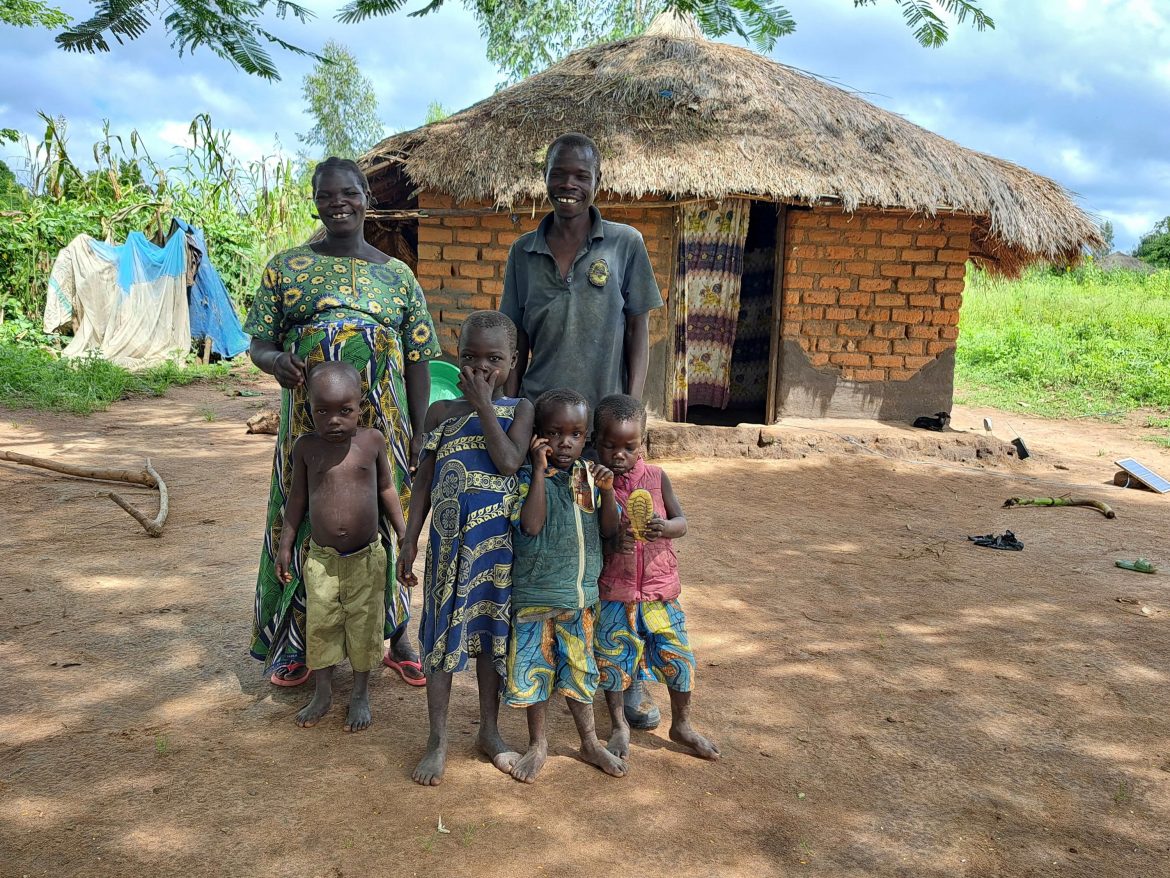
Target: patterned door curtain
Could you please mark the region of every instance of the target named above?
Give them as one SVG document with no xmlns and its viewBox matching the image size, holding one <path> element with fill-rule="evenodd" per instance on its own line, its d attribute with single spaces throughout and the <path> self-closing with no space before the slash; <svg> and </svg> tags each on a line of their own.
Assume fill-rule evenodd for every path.
<svg viewBox="0 0 1170 878">
<path fill-rule="evenodd" d="M 673 420 L 685 422 L 688 405 L 704 405 L 722 409 L 728 404 L 732 357 L 739 311 L 743 264 L 743 254 L 751 203 L 746 199 L 730 199 L 720 202 L 698 203 L 683 206 L 677 265 Z"/>
</svg>

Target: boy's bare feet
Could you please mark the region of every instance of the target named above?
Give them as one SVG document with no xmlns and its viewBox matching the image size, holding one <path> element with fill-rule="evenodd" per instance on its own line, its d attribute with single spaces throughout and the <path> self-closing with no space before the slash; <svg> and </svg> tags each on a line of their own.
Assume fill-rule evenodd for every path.
<svg viewBox="0 0 1170 878">
<path fill-rule="evenodd" d="M 355 692 L 351 698 L 344 728 L 346 732 L 355 732 L 363 730 L 371 725 L 372 720 L 368 697 L 368 693 L 363 692 L 360 696 Z"/>
<path fill-rule="evenodd" d="M 499 770 L 507 774 L 511 774 L 514 767 L 521 757 L 519 752 L 509 749 L 497 730 L 487 730 L 481 728 L 476 743 L 478 748 L 492 763 Z"/>
<path fill-rule="evenodd" d="M 714 761 L 718 761 L 720 757 L 720 751 L 716 744 L 697 732 L 688 721 L 676 722 L 672 723 L 669 734 L 670 739 L 689 748 L 694 751 L 696 755 L 702 758 Z"/>
<path fill-rule="evenodd" d="M 447 752 L 447 740 L 433 735 L 428 738 L 427 752 L 416 767 L 411 778 L 417 783 L 421 785 L 437 786 L 441 783 L 445 769 L 445 764 Z"/>
<path fill-rule="evenodd" d="M 615 777 L 623 777 L 627 774 L 628 768 L 625 762 L 608 750 L 602 747 L 598 741 L 583 743 L 581 752 L 585 761 L 596 766 L 609 775 Z"/>
<path fill-rule="evenodd" d="M 308 728 L 315 726 L 331 707 L 331 694 L 324 694 L 318 690 L 309 704 L 300 710 L 295 717 L 295 722 L 299 727 Z"/>
<path fill-rule="evenodd" d="M 548 753 L 547 740 L 531 743 L 527 752 L 515 763 L 510 773 L 513 778 L 525 783 L 533 783 L 546 762 Z"/>
<path fill-rule="evenodd" d="M 615 726 L 612 730 L 606 746 L 608 751 L 620 760 L 625 760 L 629 758 L 630 730 L 629 726 Z"/>
</svg>

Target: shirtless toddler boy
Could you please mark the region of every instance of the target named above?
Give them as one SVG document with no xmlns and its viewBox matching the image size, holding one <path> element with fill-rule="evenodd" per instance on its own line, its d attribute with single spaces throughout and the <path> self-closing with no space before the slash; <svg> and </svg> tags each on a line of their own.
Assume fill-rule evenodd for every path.
<svg viewBox="0 0 1170 878">
<path fill-rule="evenodd" d="M 307 606 L 306 663 L 314 673 L 315 691 L 312 700 L 295 716 L 298 727 L 313 727 L 331 707 L 333 666 L 348 657 L 354 673 L 353 689 L 344 729 L 360 732 L 371 724 L 368 696 L 369 671 L 381 665 L 384 648 L 386 553 L 379 535 L 379 507 L 386 514 L 400 542 L 405 532 L 405 520 L 388 461 L 384 434 L 377 430 L 359 427 L 361 384 L 357 370 L 347 362 L 329 361 L 313 367 L 306 381 L 314 432 L 301 435 L 292 451 L 292 487 L 286 507 L 277 557 L 277 575 L 288 582 L 296 534 L 308 507 L 312 535 L 303 567 Z"/>
</svg>

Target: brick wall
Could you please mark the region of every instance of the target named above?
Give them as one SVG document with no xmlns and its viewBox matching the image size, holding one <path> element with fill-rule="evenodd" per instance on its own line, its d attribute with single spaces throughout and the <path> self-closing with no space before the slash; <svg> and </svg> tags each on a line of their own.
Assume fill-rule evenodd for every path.
<svg viewBox="0 0 1170 878">
<path fill-rule="evenodd" d="M 534 217 L 530 209 L 516 215 L 516 223 L 508 213 L 461 217 L 456 216 L 420 218 L 418 229 L 418 256 L 416 273 L 425 293 L 445 354 L 456 353 L 459 328 L 464 318 L 474 310 L 498 308 L 503 289 L 503 280 L 509 248 L 518 236 L 534 229 L 545 213 L 539 210 Z M 665 299 L 670 275 L 670 244 L 674 218 L 673 210 L 640 208 L 635 206 L 605 209 L 604 217 L 633 225 L 643 233 L 659 284 Z M 449 197 L 424 192 L 419 194 L 419 209 L 490 207 L 485 203 L 456 203 Z M 660 309 L 651 325 L 651 344 L 666 338 L 665 309 Z"/>
<path fill-rule="evenodd" d="M 853 214 L 819 209 L 788 211 L 787 220 L 782 332 L 785 340 L 798 343 L 813 368 L 839 371 L 841 378 L 857 382 L 906 381 L 945 352 L 952 351 L 956 343 L 966 261 L 970 252 L 972 220 L 962 217 L 926 217 L 903 212 L 859 211 Z"/>
</svg>

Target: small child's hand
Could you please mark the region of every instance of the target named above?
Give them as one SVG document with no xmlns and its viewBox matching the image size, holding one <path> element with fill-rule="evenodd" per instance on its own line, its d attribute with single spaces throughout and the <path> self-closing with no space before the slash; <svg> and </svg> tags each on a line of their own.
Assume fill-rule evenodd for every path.
<svg viewBox="0 0 1170 878">
<path fill-rule="evenodd" d="M 530 446 L 530 457 L 534 473 L 538 471 L 542 474 L 548 466 L 548 460 L 551 453 L 551 447 L 547 439 L 539 436 L 534 436 L 531 441 Z"/>
<path fill-rule="evenodd" d="M 493 370 L 485 376 L 482 371 L 475 369 L 470 366 L 463 366 L 460 370 L 460 377 L 458 381 L 458 386 L 469 403 L 477 409 L 492 405 L 492 397 L 500 372 L 497 368 Z"/>
<path fill-rule="evenodd" d="M 631 526 L 626 521 L 624 530 L 621 536 L 619 550 L 620 554 L 634 554 L 636 547 L 636 540 Z"/>
<path fill-rule="evenodd" d="M 417 546 L 404 542 L 399 545 L 398 557 L 396 565 L 396 578 L 405 588 L 414 588 L 417 584 L 417 577 L 412 570 L 417 551 Z"/>
<path fill-rule="evenodd" d="M 644 533 L 645 540 L 649 542 L 655 541 L 663 537 L 666 521 L 655 515 L 654 515 L 647 524 Z"/>
<path fill-rule="evenodd" d="M 589 461 L 588 466 L 597 487 L 603 491 L 612 491 L 613 487 L 614 475 L 612 471 L 599 463 Z"/>
</svg>

